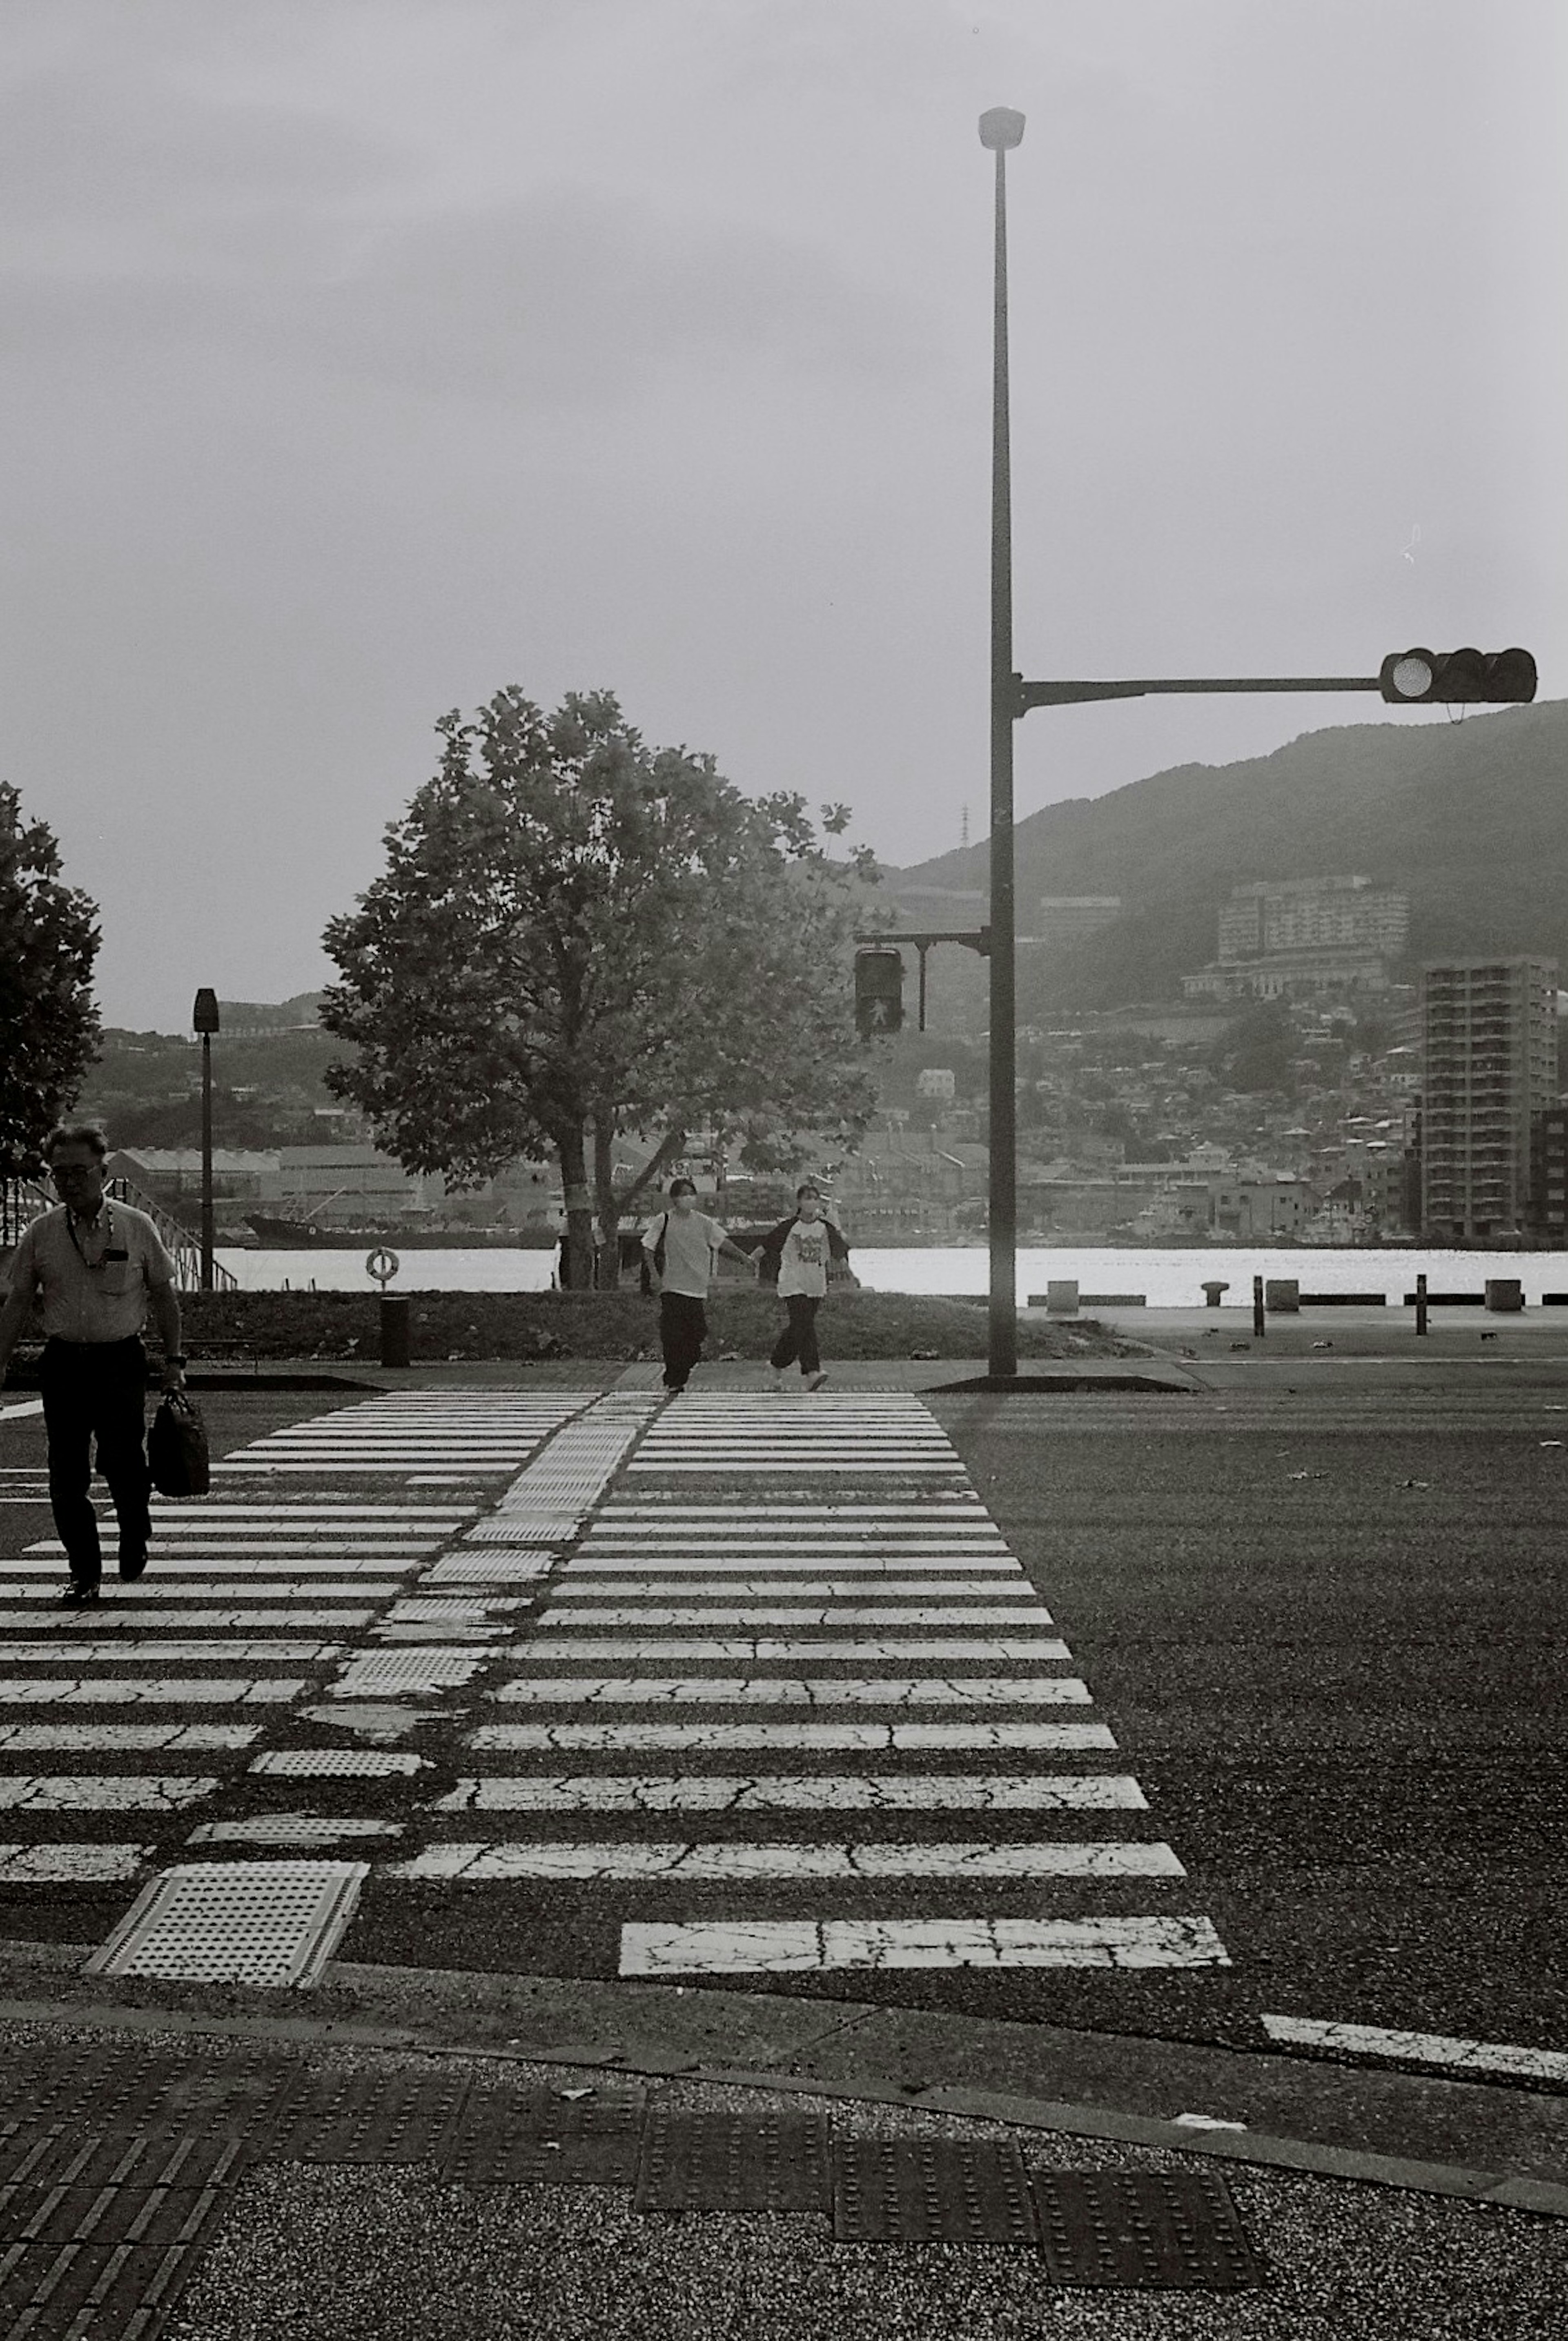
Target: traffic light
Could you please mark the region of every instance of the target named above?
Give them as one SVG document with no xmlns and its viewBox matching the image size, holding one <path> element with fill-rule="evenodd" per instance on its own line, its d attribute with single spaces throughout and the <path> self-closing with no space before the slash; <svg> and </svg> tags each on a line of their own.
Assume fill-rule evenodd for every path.
<svg viewBox="0 0 1568 2341">
<path fill-rule="evenodd" d="M 854 963 L 855 1021 L 863 1041 L 897 1032 L 902 1028 L 904 965 L 901 951 L 889 947 L 874 947 L 856 951 Z"/>
<path fill-rule="evenodd" d="M 1515 647 L 1490 655 L 1467 646 L 1445 654 L 1417 648 L 1384 658 L 1378 675 L 1383 699 L 1393 703 L 1523 703 L 1534 701 L 1537 685 L 1536 663 L 1531 652 Z"/>
</svg>

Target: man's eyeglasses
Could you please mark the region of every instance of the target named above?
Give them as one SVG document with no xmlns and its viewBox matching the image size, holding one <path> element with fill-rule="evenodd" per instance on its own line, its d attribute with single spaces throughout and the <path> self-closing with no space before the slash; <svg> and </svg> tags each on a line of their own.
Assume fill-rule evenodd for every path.
<svg viewBox="0 0 1568 2341">
<path fill-rule="evenodd" d="M 51 1166 L 49 1175 L 55 1183 L 63 1183 L 74 1179 L 95 1175 L 100 1166 L 93 1165 Z"/>
</svg>

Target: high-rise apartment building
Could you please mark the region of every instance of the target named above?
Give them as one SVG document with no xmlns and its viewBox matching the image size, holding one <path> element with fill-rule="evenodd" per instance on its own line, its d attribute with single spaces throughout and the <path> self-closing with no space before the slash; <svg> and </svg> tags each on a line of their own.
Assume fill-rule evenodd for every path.
<svg viewBox="0 0 1568 2341">
<path fill-rule="evenodd" d="M 1556 966 L 1544 957 L 1518 956 L 1427 965 L 1423 974 L 1423 1093 L 1422 1142 L 1422 1224 L 1429 1241 L 1503 1239 L 1526 1230 L 1531 1217 L 1532 1123 L 1556 1096 Z"/>
<path fill-rule="evenodd" d="M 1374 951 L 1388 959 L 1402 955 L 1408 933 L 1409 897 L 1396 890 L 1374 887 L 1363 874 L 1260 882 L 1234 887 L 1219 913 L 1218 958 L 1223 963 L 1301 951 Z"/>
</svg>

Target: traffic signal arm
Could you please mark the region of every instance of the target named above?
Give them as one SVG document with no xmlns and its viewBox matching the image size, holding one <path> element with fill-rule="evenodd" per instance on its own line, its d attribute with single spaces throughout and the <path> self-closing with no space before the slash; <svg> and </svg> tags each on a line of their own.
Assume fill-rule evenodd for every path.
<svg viewBox="0 0 1568 2341">
<path fill-rule="evenodd" d="M 1034 708 L 1154 694 L 1378 692 L 1392 704 L 1445 703 L 1523 704 L 1534 700 L 1537 683 L 1536 663 L 1529 652 L 1515 648 L 1490 655 L 1468 648 L 1443 654 L 1419 649 L 1385 657 L 1377 675 L 1368 677 L 1174 678 L 1120 681 L 1029 681 L 1014 676 L 1016 717 Z"/>
</svg>

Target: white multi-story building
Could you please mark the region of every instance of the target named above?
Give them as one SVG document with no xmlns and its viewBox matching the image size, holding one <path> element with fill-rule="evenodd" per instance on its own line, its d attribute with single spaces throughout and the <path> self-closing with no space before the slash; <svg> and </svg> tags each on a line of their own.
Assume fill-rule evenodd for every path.
<svg viewBox="0 0 1568 2341">
<path fill-rule="evenodd" d="M 1428 1240 L 1499 1239 L 1526 1229 L 1530 1217 L 1532 1121 L 1556 1100 L 1557 966 L 1544 957 L 1520 956 L 1428 965 L 1423 973 L 1423 1074 L 1422 1131 L 1422 1224 Z"/>
<path fill-rule="evenodd" d="M 1374 887 L 1366 876 L 1352 875 L 1258 882 L 1235 887 L 1219 914 L 1218 957 L 1221 962 L 1249 961 L 1275 954 L 1322 951 L 1373 951 L 1384 958 L 1397 958 L 1404 951 L 1409 927 L 1409 897 L 1397 890 Z"/>
</svg>

